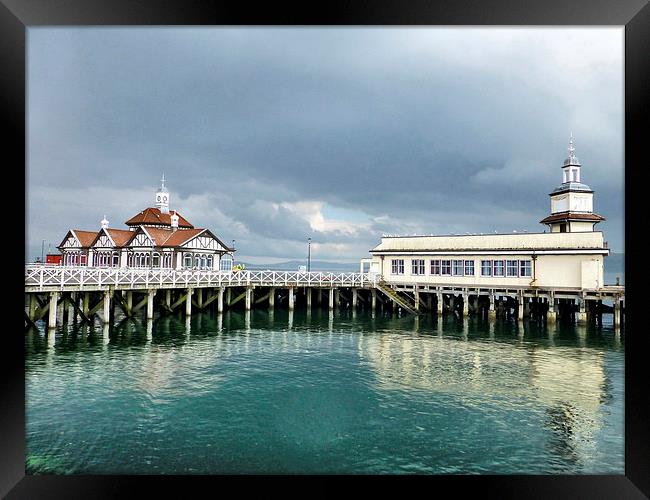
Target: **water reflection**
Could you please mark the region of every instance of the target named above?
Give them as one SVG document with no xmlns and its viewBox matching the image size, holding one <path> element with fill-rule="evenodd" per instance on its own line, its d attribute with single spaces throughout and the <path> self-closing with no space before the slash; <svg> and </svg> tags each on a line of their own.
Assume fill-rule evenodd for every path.
<svg viewBox="0 0 650 500">
<path fill-rule="evenodd" d="M 80 429 L 99 418 L 94 404 L 101 403 L 107 419 L 100 439 L 113 432 L 116 450 L 125 445 L 113 428 L 119 420 L 121 429 L 135 423 L 129 440 L 151 436 L 146 453 L 166 442 L 168 458 L 199 451 L 193 462 L 225 460 L 202 446 L 218 442 L 225 452 L 249 457 L 262 452 L 275 456 L 280 450 L 297 449 L 297 463 L 306 464 L 316 445 L 321 458 L 342 446 L 344 460 L 362 460 L 348 471 L 373 471 L 373 462 L 395 467 L 419 465 L 424 471 L 449 472 L 443 465 L 437 467 L 431 450 L 447 450 L 458 463 L 455 472 L 476 471 L 472 465 L 481 462 L 479 472 L 555 471 L 568 472 L 618 470 L 622 457 L 622 424 L 612 424 L 612 411 L 622 411 L 622 338 L 610 328 L 556 324 L 551 326 L 523 321 L 471 317 L 424 315 L 420 317 L 316 308 L 312 311 L 233 311 L 211 314 L 157 316 L 154 320 L 128 318 L 114 325 L 78 325 L 62 327 L 53 332 L 27 331 L 25 341 L 32 421 L 43 447 L 53 446 L 45 423 L 38 427 L 39 419 L 67 427 L 69 443 Z M 490 447 L 503 427 L 505 438 L 489 457 L 468 459 L 464 454 L 473 447 Z M 63 416 L 57 402 L 67 398 L 74 408 Z M 236 447 L 253 435 L 256 443 L 245 451 Z M 174 428 L 187 430 L 174 443 Z M 516 461 L 534 454 L 539 453 L 524 465 Z M 598 457 L 607 467 L 598 469 L 593 457 Z M 383 441 L 394 434 L 395 441 L 386 446 Z M 195 437 L 190 448 L 177 448 Z M 143 450 L 132 450 L 132 456 L 142 456 Z"/>
</svg>

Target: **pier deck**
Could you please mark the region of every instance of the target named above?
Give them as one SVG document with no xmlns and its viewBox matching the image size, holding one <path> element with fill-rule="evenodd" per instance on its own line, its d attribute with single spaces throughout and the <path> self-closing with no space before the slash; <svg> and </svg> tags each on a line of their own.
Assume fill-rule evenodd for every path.
<svg viewBox="0 0 650 500">
<path fill-rule="evenodd" d="M 456 312 L 464 316 L 471 314 L 510 315 L 522 319 L 526 316 L 545 317 L 548 322 L 554 322 L 557 317 L 574 317 L 579 322 L 588 322 L 588 316 L 600 316 L 604 312 L 614 314 L 614 326 L 620 326 L 624 310 L 625 286 L 606 285 L 597 289 L 547 288 L 528 286 L 474 286 L 446 284 L 439 285 L 387 282 L 375 273 L 335 273 L 267 270 L 231 271 L 80 267 L 30 264 L 25 266 L 25 292 L 27 296 L 25 318 L 28 327 L 48 314 L 47 325 L 52 328 L 69 316 L 89 322 L 101 309 L 104 323 L 112 322 L 116 303 L 128 317 L 146 306 L 147 318 L 153 318 L 154 304 L 164 312 L 172 313 L 182 305 L 187 315 L 212 305 L 220 312 L 241 302 L 247 311 L 262 303 L 273 309 L 277 303 L 293 309 L 299 297 L 308 308 L 312 308 L 312 291 L 316 292 L 316 304 L 324 303 L 321 292 L 326 291 L 328 308 L 369 306 L 371 310 L 392 306 L 393 311 L 400 309 L 413 314 Z M 603 299 L 613 301 L 613 306 L 602 305 Z"/>
</svg>

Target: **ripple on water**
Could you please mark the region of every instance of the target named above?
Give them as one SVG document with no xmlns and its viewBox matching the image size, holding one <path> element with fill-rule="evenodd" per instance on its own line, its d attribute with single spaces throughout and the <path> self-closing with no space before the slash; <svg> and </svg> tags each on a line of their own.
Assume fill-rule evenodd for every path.
<svg viewBox="0 0 650 500">
<path fill-rule="evenodd" d="M 395 473 L 412 474 L 623 473 L 623 384 L 624 362 L 621 340 L 606 329 L 590 329 L 585 337 L 564 326 L 554 335 L 527 324 L 523 337 L 515 324 L 445 319 L 442 328 L 432 319 L 392 318 L 319 314 L 308 316 L 296 310 L 289 329 L 287 311 L 277 311 L 273 318 L 256 311 L 249 319 L 235 312 L 219 317 L 204 315 L 193 316 L 188 333 L 185 322 L 169 316 L 154 321 L 149 339 L 144 322 L 128 321 L 113 329 L 107 338 L 87 330 L 59 332 L 53 347 L 41 332 L 31 333 L 26 343 L 27 470 L 31 473 L 182 473 Z"/>
</svg>

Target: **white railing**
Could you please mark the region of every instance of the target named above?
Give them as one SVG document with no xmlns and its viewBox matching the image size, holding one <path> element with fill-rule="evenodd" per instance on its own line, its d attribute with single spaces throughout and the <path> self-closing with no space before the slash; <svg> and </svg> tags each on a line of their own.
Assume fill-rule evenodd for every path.
<svg viewBox="0 0 650 500">
<path fill-rule="evenodd" d="M 251 285 L 285 287 L 290 286 L 341 287 L 374 287 L 378 279 L 377 274 L 365 273 L 333 273 L 290 271 L 273 271 L 269 270 L 251 271 L 185 270 L 161 269 L 111 268 L 35 265 L 25 265 L 25 287 L 27 291 L 54 290 L 102 290 L 111 287 L 124 289 L 161 288 L 215 287 L 228 286 L 247 286 Z"/>
</svg>

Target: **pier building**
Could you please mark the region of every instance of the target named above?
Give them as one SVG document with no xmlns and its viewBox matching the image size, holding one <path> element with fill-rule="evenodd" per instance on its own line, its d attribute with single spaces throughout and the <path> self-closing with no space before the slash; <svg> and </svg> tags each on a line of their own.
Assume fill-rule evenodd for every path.
<svg viewBox="0 0 650 500">
<path fill-rule="evenodd" d="M 170 209 L 170 195 L 162 175 L 161 186 L 155 196 L 155 207 L 148 207 L 138 213 L 125 222 L 127 229 L 119 229 L 109 228 L 109 222 L 104 215 L 98 231 L 70 229 L 58 247 L 62 254 L 62 265 L 69 266 L 167 269 L 204 269 L 227 270 L 231 268 L 235 248 L 230 248 L 208 229 L 196 228 L 178 212 Z"/>
<path fill-rule="evenodd" d="M 593 211 L 593 190 L 581 181 L 581 164 L 575 154 L 574 140 L 571 135 L 568 149 L 569 153 L 562 166 L 562 183 L 550 193 L 550 215 L 539 221 L 549 227 L 547 231 L 537 233 L 517 232 L 502 234 L 444 235 L 428 236 L 384 236 L 376 247 L 370 250 L 372 257 L 361 261 L 361 267 L 381 277 L 380 284 L 398 305 L 415 310 L 419 309 L 420 293 L 434 293 L 438 295 L 438 310 L 443 311 L 443 293 L 450 294 L 451 308 L 455 307 L 458 294 L 462 313 L 467 314 L 471 301 L 480 302 L 483 295 L 490 298 L 489 312 L 495 313 L 495 301 L 502 297 L 513 299 L 517 307 L 523 309 L 518 316 L 523 316 L 532 299 L 545 301 L 551 320 L 556 316 L 559 305 L 556 301 L 560 296 L 568 299 L 573 294 L 580 296 L 577 311 L 578 322 L 586 321 L 587 296 L 602 296 L 603 291 L 618 292 L 616 303 L 623 292 L 623 287 L 606 287 L 604 281 L 604 258 L 610 253 L 602 232 L 595 230 L 595 225 L 606 219 Z"/>
</svg>

